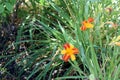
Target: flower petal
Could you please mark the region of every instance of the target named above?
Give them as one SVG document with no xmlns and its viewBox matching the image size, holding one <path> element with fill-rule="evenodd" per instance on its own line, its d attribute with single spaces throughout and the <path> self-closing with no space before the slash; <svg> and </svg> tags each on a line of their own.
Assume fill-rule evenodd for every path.
<svg viewBox="0 0 120 80">
<path fill-rule="evenodd" d="M 79 52 L 80 51 L 76 48 L 71 49 L 73 50 L 73 54 L 78 54 Z"/>
<path fill-rule="evenodd" d="M 64 55 L 63 55 L 62 59 L 66 62 L 69 60 L 70 56 L 71 55 L 66 54 Z"/>
<path fill-rule="evenodd" d="M 73 55 L 70 55 L 70 57 L 72 61 L 76 60 L 76 59 L 75 55 L 71 54 Z"/>
<path fill-rule="evenodd" d="M 74 48 L 74 47 L 71 43 L 70 45 L 70 49 Z"/>
<path fill-rule="evenodd" d="M 70 44 L 69 43 L 65 43 L 67 44 L 64 44 L 64 47 L 65 49 L 70 48 Z"/>
<path fill-rule="evenodd" d="M 93 28 L 94 25 L 90 23 L 87 23 L 85 24 L 86 28 Z"/>
<path fill-rule="evenodd" d="M 66 52 L 66 50 L 62 50 L 61 53 L 61 54 L 65 54 Z"/>
<path fill-rule="evenodd" d="M 81 25 L 80 30 L 85 31 L 86 29 L 86 27 L 85 26 L 82 26 Z"/>
<path fill-rule="evenodd" d="M 91 22 L 89 23 L 94 22 L 94 19 L 90 17 L 89 19 L 88 17 L 88 22 Z"/>
<path fill-rule="evenodd" d="M 87 23 L 90 23 L 86 20 L 81 23 L 84 25 Z"/>
</svg>

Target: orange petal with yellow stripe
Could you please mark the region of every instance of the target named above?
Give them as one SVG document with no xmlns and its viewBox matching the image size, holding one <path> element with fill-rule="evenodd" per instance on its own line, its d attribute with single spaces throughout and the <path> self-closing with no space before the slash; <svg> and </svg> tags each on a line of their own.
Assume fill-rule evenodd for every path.
<svg viewBox="0 0 120 80">
<path fill-rule="evenodd" d="M 78 54 L 79 52 L 80 51 L 76 48 L 71 49 L 73 50 L 73 54 Z"/>
<path fill-rule="evenodd" d="M 88 17 L 88 22 L 91 22 L 89 23 L 94 22 L 94 19 L 90 17 L 89 19 Z"/>
<path fill-rule="evenodd" d="M 85 31 L 87 28 L 85 26 L 81 26 L 80 29 L 80 30 Z"/>
<path fill-rule="evenodd" d="M 65 43 L 67 44 L 64 44 L 64 47 L 65 49 L 70 48 L 70 44 L 69 43 Z"/>
<path fill-rule="evenodd" d="M 66 54 L 64 55 L 63 55 L 62 59 L 66 62 L 69 60 L 70 56 L 71 55 Z"/>
</svg>

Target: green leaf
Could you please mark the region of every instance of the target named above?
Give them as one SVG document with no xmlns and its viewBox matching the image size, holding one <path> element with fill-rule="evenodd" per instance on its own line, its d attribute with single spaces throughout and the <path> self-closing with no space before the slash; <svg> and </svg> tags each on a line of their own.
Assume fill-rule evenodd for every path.
<svg viewBox="0 0 120 80">
<path fill-rule="evenodd" d="M 41 0 L 39 1 L 42 6 L 45 4 L 45 0 Z"/>
<path fill-rule="evenodd" d="M 16 0 L 10 0 L 10 2 L 13 6 L 16 2 Z"/>
<path fill-rule="evenodd" d="M 0 5 L 0 13 L 3 13 L 4 11 L 4 7 L 1 3 Z"/>
<path fill-rule="evenodd" d="M 8 11 L 12 11 L 13 7 L 13 5 L 9 3 L 5 3 L 6 7 Z"/>
</svg>

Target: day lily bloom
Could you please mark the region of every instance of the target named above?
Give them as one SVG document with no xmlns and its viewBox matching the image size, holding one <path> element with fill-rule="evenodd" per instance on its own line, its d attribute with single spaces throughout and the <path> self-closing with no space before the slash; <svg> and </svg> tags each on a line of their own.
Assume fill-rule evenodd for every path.
<svg viewBox="0 0 120 80">
<path fill-rule="evenodd" d="M 91 23 L 95 21 L 94 20 L 93 18 L 88 18 L 88 20 L 84 20 L 82 23 L 82 26 L 79 28 L 83 31 L 86 30 L 88 28 L 93 28 L 94 25 Z"/>
<path fill-rule="evenodd" d="M 62 59 L 66 62 L 70 59 L 73 61 L 76 60 L 75 54 L 78 54 L 79 52 L 80 51 L 71 44 L 67 43 L 65 44 L 64 45 L 64 50 L 61 51 L 61 55 L 62 53 L 63 55 Z"/>
<path fill-rule="evenodd" d="M 92 24 L 88 21 L 83 21 L 83 25 L 87 28 L 93 28 L 93 24 Z"/>
</svg>

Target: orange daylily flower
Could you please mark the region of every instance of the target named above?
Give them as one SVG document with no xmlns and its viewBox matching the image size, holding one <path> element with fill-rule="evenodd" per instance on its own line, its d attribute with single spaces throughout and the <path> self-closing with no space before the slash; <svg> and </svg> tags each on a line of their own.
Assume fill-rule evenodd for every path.
<svg viewBox="0 0 120 80">
<path fill-rule="evenodd" d="M 82 25 L 80 29 L 83 31 L 87 29 L 88 28 L 93 28 L 94 25 L 90 23 L 94 22 L 94 19 L 92 18 L 87 18 L 89 19 L 84 21 L 83 20 Z"/>
<path fill-rule="evenodd" d="M 75 54 L 78 54 L 79 52 L 80 51 L 71 44 L 67 43 L 65 44 L 64 45 L 64 50 L 61 51 L 61 55 L 62 53 L 63 55 L 62 59 L 66 62 L 71 58 L 72 61 L 76 60 Z"/>
<path fill-rule="evenodd" d="M 93 24 L 92 24 L 88 21 L 83 21 L 83 25 L 87 28 L 93 28 Z"/>
</svg>

